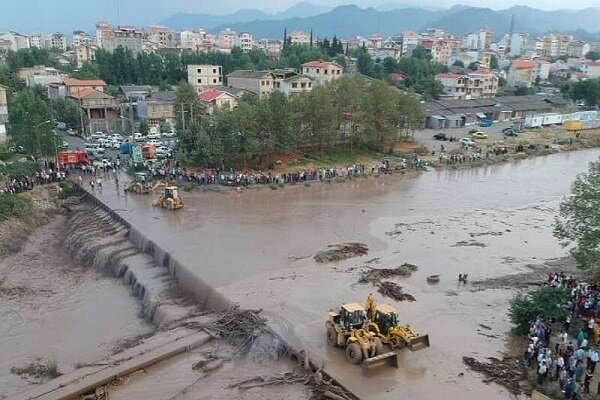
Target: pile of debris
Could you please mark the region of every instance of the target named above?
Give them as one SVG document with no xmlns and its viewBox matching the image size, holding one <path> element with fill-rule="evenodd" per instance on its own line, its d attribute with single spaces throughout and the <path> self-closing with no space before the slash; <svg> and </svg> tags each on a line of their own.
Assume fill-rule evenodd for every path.
<svg viewBox="0 0 600 400">
<path fill-rule="evenodd" d="M 210 325 L 204 328 L 211 336 L 227 340 L 234 345 L 238 346 L 237 350 L 242 354 L 246 354 L 259 337 L 268 332 L 266 324 L 266 320 L 261 314 L 262 310 L 241 310 L 238 306 L 234 306 L 221 314 L 220 318 Z"/>
<path fill-rule="evenodd" d="M 31 363 L 26 366 L 22 367 L 11 367 L 10 371 L 12 374 L 21 376 L 24 379 L 30 379 L 32 378 L 37 380 L 52 379 L 56 378 L 62 375 L 62 374 L 58 369 L 56 361 L 52 360 L 45 360 L 41 358 L 37 358 L 35 362 Z"/>
<path fill-rule="evenodd" d="M 501 360 L 493 357 L 488 357 L 489 363 L 481 362 L 471 357 L 464 356 L 462 362 L 474 371 L 479 372 L 487 377 L 482 382 L 487 383 L 493 382 L 503 386 L 509 390 L 512 394 L 517 395 L 530 392 L 530 389 L 527 384 L 527 370 L 523 362 L 515 358 L 505 358 Z"/>
<path fill-rule="evenodd" d="M 241 390 L 245 390 L 258 387 L 279 385 L 286 384 L 298 384 L 311 385 L 313 393 L 311 399 L 355 400 L 357 398 L 339 385 L 320 370 L 313 372 L 306 370 L 303 372 L 287 372 L 273 376 L 257 376 L 234 383 L 229 385 L 230 388 L 237 388 Z"/>
<path fill-rule="evenodd" d="M 319 263 L 323 263 L 328 262 L 342 260 L 354 257 L 365 255 L 368 253 L 368 247 L 365 243 L 355 242 L 347 242 L 349 243 L 344 243 L 332 245 L 328 245 L 328 250 L 324 250 L 319 252 L 314 256 L 314 260 Z"/>
<path fill-rule="evenodd" d="M 378 283 L 378 292 L 384 296 L 391 298 L 397 301 L 416 301 L 416 299 L 411 295 L 407 293 L 403 292 L 402 287 L 393 282 L 387 281 Z"/>
<path fill-rule="evenodd" d="M 409 277 L 412 273 L 418 270 L 418 266 L 408 263 L 404 263 L 400 266 L 395 268 L 375 268 L 367 267 L 368 269 L 362 272 L 359 278 L 359 283 L 379 282 L 383 279 L 391 278 L 397 276 L 405 277 Z"/>
</svg>

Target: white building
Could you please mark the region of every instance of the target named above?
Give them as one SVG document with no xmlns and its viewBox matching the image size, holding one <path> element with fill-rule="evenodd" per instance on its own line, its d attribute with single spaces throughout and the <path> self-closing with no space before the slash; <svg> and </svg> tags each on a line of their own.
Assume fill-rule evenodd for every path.
<svg viewBox="0 0 600 400">
<path fill-rule="evenodd" d="M 273 39 L 261 39 L 258 43 L 258 49 L 263 50 L 268 57 L 276 58 L 281 54 L 282 48 L 282 41 Z"/>
<path fill-rule="evenodd" d="M 188 77 L 188 83 L 193 86 L 199 91 L 209 87 L 223 85 L 223 78 L 222 67 L 217 65 L 187 65 Z"/>
<path fill-rule="evenodd" d="M 220 49 L 231 49 L 235 46 L 238 39 L 238 34 L 234 31 L 228 28 L 218 33 L 217 39 L 217 47 Z"/>
<path fill-rule="evenodd" d="M 96 46 L 90 45 L 81 45 L 74 48 L 76 64 L 79 69 L 85 62 L 94 60 L 97 48 Z"/>
<path fill-rule="evenodd" d="M 305 45 L 309 45 L 311 44 L 311 40 L 310 35 L 302 31 L 294 31 L 287 35 L 289 39 L 292 44 Z"/>
<path fill-rule="evenodd" d="M 414 48 L 416 48 L 419 42 L 419 36 L 416 32 L 412 31 L 404 31 L 401 36 L 402 50 L 402 56 L 407 57 L 411 55 Z"/>
<path fill-rule="evenodd" d="M 314 79 L 316 85 L 322 85 L 333 80 L 341 77 L 343 73 L 343 68 L 338 63 L 319 60 L 320 61 L 311 61 L 307 63 L 302 64 L 302 73 Z"/>
<path fill-rule="evenodd" d="M 239 34 L 238 39 L 236 45 L 240 47 L 243 51 L 248 51 L 252 50 L 255 46 L 255 42 L 254 42 L 252 34 L 247 32 L 246 32 Z"/>
<path fill-rule="evenodd" d="M 57 32 L 50 35 L 48 48 L 53 49 L 64 51 L 66 50 L 67 46 L 66 40 L 64 34 L 60 33 L 61 32 Z"/>
<path fill-rule="evenodd" d="M 8 50 L 19 51 L 17 50 L 25 49 L 30 47 L 29 37 L 18 33 L 13 31 L 1 34 L 0 35 L 0 42 L 3 42 L 3 47 L 7 47 Z"/>
<path fill-rule="evenodd" d="M 40 49 L 45 47 L 46 41 L 48 40 L 44 35 L 37 33 L 33 34 L 29 37 L 30 47 L 40 48 Z"/>
</svg>

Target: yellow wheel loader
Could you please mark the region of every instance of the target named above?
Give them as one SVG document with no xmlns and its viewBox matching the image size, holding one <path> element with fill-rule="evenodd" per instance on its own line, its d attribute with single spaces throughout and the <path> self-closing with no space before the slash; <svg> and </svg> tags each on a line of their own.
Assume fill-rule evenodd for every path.
<svg viewBox="0 0 600 400">
<path fill-rule="evenodd" d="M 178 188 L 175 186 L 168 186 L 164 188 L 163 194 L 156 199 L 153 204 L 155 206 L 159 206 L 166 209 L 171 210 L 175 210 L 183 207 L 183 202 L 181 198 L 178 193 Z"/>
<path fill-rule="evenodd" d="M 394 349 L 396 348 L 407 347 L 412 351 L 420 350 L 429 347 L 430 343 L 428 334 L 423 335 L 419 335 L 411 325 L 398 325 L 398 319 L 396 311 L 393 306 L 385 305 L 376 305 L 372 295 L 368 295 L 365 305 L 367 312 L 367 321 L 365 325 L 365 329 L 374 334 L 385 344 L 389 344 Z"/>
<path fill-rule="evenodd" d="M 382 341 L 375 334 L 364 329 L 366 312 L 358 303 L 349 303 L 341 306 L 339 312 L 331 311 L 328 314 L 328 318 L 325 324 L 328 344 L 333 347 L 345 347 L 347 361 L 353 364 L 358 364 L 362 362 L 365 372 L 372 366 L 381 362 L 389 362 L 396 367 L 398 367 L 398 361 L 396 352 L 387 352 L 384 347 Z"/>
<path fill-rule="evenodd" d="M 134 175 L 134 180 L 125 188 L 125 192 L 132 192 L 138 194 L 148 194 L 152 192 L 152 187 L 148 181 L 145 173 L 139 172 Z"/>
</svg>

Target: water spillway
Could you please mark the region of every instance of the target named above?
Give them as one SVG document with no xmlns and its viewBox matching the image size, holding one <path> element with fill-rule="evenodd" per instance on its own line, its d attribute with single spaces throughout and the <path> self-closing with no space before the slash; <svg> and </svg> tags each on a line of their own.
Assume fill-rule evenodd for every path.
<svg viewBox="0 0 600 400">
<path fill-rule="evenodd" d="M 150 240 L 141 232 L 131 226 L 92 197 L 84 193 L 87 201 L 72 207 L 66 228 L 65 247 L 73 258 L 87 267 L 94 268 L 107 274 L 121 279 L 124 284 L 130 287 L 133 294 L 141 300 L 143 317 L 152 322 L 155 326 L 160 327 L 171 321 L 183 318 L 200 308 L 218 312 L 231 306 L 231 302 L 203 281 L 197 276 L 192 274 L 168 252 Z M 181 301 L 182 294 L 192 297 L 195 301 L 195 305 L 185 304 Z"/>
</svg>

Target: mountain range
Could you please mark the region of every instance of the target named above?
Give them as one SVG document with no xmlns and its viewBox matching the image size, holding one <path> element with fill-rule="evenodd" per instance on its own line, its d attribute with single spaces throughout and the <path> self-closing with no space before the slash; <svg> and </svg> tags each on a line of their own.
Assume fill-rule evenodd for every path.
<svg viewBox="0 0 600 400">
<path fill-rule="evenodd" d="M 200 27 L 215 31 L 230 28 L 239 32 L 251 32 L 256 38 L 281 38 L 285 29 L 289 32 L 296 30 L 313 31 L 315 37 L 330 37 L 335 36 L 347 38 L 357 35 L 365 36 L 376 32 L 385 36 L 394 35 L 406 30 L 423 30 L 429 28 L 439 28 L 450 33 L 461 35 L 487 27 L 497 35 L 502 35 L 508 32 L 512 15 L 515 15 L 515 32 L 539 34 L 551 31 L 586 31 L 591 33 L 600 32 L 600 7 L 577 10 L 562 10 L 546 11 L 524 6 L 516 6 L 503 10 L 458 5 L 448 9 L 429 9 L 403 6 L 397 3 L 387 3 L 377 8 L 361 8 L 355 5 L 341 6 L 322 12 L 327 7 L 306 3 L 301 3 L 282 13 L 272 15 L 256 10 L 244 10 L 225 16 L 214 16 L 203 14 L 176 14 L 160 23 L 176 29 L 187 27 Z"/>
</svg>

